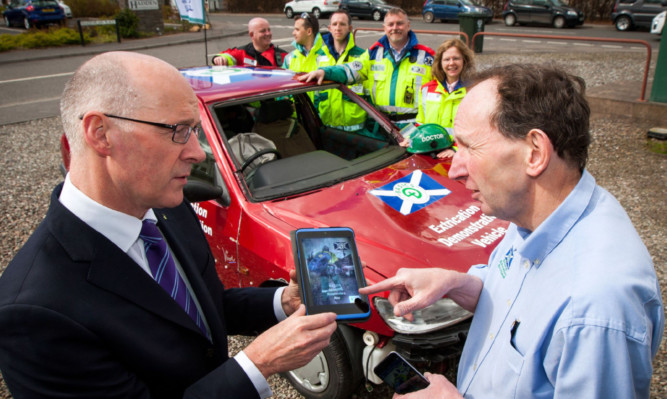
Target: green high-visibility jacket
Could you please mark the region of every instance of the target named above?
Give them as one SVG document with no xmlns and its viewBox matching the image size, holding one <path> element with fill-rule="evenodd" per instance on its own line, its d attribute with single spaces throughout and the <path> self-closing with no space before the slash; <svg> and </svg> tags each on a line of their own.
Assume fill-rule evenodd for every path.
<svg viewBox="0 0 667 399">
<path fill-rule="evenodd" d="M 349 99 L 341 90 L 332 89 L 318 92 L 315 98 L 315 105 L 319 112 L 320 117 L 325 125 L 337 128 L 342 130 L 353 131 L 362 129 L 367 116 L 367 113 L 358 105 Z M 335 65 L 343 65 L 344 63 L 353 61 L 361 57 L 366 52 L 355 44 L 353 35 L 349 34 L 347 45 L 342 54 L 337 54 L 334 45 L 334 40 L 331 34 L 329 33 L 322 36 L 323 44 L 317 52 L 317 67 L 323 67 Z M 361 96 L 363 95 L 363 85 L 360 83 L 349 86 L 352 91 Z"/>
</svg>

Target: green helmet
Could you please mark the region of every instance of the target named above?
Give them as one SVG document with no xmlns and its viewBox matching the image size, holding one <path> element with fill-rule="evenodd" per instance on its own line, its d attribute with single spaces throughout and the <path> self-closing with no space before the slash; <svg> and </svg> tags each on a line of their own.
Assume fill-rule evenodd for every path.
<svg viewBox="0 0 667 399">
<path fill-rule="evenodd" d="M 408 152 L 415 153 L 427 153 L 442 150 L 452 146 L 453 142 L 447 130 L 438 124 L 428 123 L 430 124 L 423 124 L 417 127 L 417 131 L 410 136 L 410 145 L 407 149 Z"/>
</svg>

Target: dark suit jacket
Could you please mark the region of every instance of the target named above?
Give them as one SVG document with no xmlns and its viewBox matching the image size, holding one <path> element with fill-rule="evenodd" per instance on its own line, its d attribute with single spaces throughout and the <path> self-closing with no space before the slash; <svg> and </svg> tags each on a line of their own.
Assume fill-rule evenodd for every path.
<svg viewBox="0 0 667 399">
<path fill-rule="evenodd" d="M 0 279 L 0 368 L 14 398 L 182 398 L 257 398 L 258 394 L 247 376 L 235 360 L 228 358 L 227 334 L 254 334 L 276 323 L 272 302 L 275 289 L 250 288 L 225 290 L 217 276 L 213 257 L 192 208 L 186 202 L 173 209 L 155 209 L 158 225 L 187 275 L 210 326 L 212 343 L 205 337 L 178 304 L 124 252 L 65 208 L 58 200 L 62 185 L 53 191 L 47 216 L 8 266 Z"/>
</svg>

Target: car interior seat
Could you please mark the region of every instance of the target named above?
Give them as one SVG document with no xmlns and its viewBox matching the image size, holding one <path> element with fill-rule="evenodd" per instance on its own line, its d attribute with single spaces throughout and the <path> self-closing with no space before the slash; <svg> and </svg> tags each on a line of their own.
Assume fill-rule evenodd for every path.
<svg viewBox="0 0 667 399">
<path fill-rule="evenodd" d="M 290 99 L 274 100 L 263 100 L 256 114 L 256 120 L 252 131 L 257 133 L 270 140 L 274 143 L 282 158 L 286 158 L 296 155 L 314 151 L 317 150 L 305 129 L 298 122 L 294 116 L 294 107 L 293 103 Z"/>
<path fill-rule="evenodd" d="M 254 120 L 248 108 L 243 104 L 234 105 L 220 108 L 215 110 L 225 135 L 228 140 L 240 133 L 249 132 L 253 132 Z"/>
</svg>

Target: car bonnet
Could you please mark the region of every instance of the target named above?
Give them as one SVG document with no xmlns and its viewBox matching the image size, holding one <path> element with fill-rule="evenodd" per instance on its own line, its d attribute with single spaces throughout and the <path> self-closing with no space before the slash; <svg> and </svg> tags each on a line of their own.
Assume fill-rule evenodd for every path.
<svg viewBox="0 0 667 399">
<path fill-rule="evenodd" d="M 360 257 L 367 267 L 384 277 L 393 276 L 399 267 L 442 267 L 466 272 L 471 265 L 486 262 L 491 252 L 503 236 L 508 223 L 483 214 L 479 203 L 473 200 L 469 192 L 462 184 L 446 177 L 449 164 L 439 163 L 424 155 L 414 155 L 395 164 L 362 177 L 354 179 L 311 193 L 280 201 L 268 201 L 262 204 L 266 211 L 294 228 L 309 227 L 342 226 L 351 227 L 355 232 Z"/>
</svg>

